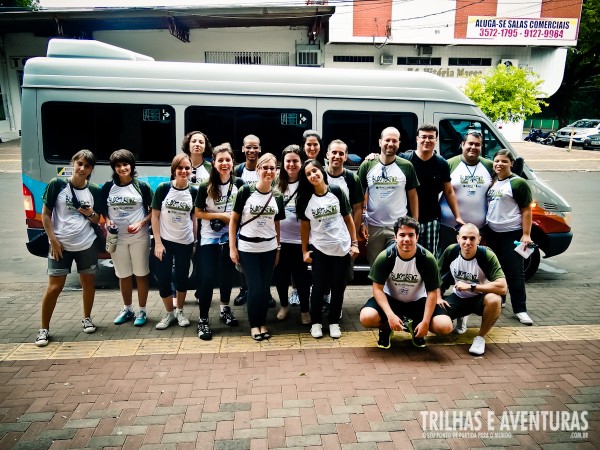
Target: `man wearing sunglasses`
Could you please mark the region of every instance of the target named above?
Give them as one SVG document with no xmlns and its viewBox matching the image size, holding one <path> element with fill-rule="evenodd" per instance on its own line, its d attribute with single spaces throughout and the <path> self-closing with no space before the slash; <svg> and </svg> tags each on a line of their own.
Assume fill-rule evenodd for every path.
<svg viewBox="0 0 600 450">
<path fill-rule="evenodd" d="M 416 150 L 398 155 L 412 162 L 419 180 L 419 185 L 416 190 L 419 204 L 419 218 L 420 230 L 418 243 L 429 250 L 434 256 L 438 257 L 438 250 L 441 214 L 439 202 L 439 197 L 442 192 L 457 223 L 463 224 L 456 197 L 450 181 L 450 170 L 446 160 L 434 152 L 438 137 L 438 128 L 432 124 L 423 124 L 417 129 Z"/>
</svg>

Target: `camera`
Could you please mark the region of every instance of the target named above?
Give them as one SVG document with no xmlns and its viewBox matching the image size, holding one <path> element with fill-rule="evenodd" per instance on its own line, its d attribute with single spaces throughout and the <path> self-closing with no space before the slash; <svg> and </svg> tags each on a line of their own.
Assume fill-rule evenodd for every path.
<svg viewBox="0 0 600 450">
<path fill-rule="evenodd" d="M 226 225 L 224 221 L 217 219 L 214 219 L 210 220 L 210 226 L 212 230 L 218 232 L 222 230 L 225 225 Z"/>
</svg>

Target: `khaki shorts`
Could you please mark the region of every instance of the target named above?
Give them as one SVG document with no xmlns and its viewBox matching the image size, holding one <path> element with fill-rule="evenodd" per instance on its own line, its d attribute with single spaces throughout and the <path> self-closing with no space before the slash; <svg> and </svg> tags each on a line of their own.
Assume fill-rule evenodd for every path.
<svg viewBox="0 0 600 450">
<path fill-rule="evenodd" d="M 145 276 L 149 274 L 149 264 L 150 240 L 148 236 L 146 239 L 141 239 L 128 243 L 117 242 L 116 251 L 111 254 L 116 276 L 119 278 L 127 278 L 133 275 L 141 277 Z"/>
</svg>

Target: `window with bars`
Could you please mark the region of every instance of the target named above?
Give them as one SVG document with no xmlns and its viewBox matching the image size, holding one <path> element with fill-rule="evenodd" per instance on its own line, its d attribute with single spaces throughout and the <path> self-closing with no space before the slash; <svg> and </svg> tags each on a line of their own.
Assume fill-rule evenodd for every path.
<svg viewBox="0 0 600 450">
<path fill-rule="evenodd" d="M 441 66 L 441 57 L 397 57 L 397 65 L 413 65 L 434 66 Z"/>
<path fill-rule="evenodd" d="M 374 62 L 374 56 L 364 56 L 344 55 L 340 55 L 336 56 L 333 56 L 333 61 L 336 62 L 356 62 L 363 63 Z"/>
<path fill-rule="evenodd" d="M 239 51 L 234 52 L 224 51 L 209 51 L 205 53 L 205 60 L 207 63 L 226 64 L 253 65 L 289 66 L 289 61 L 290 57 L 288 52 L 261 52 Z"/>
<path fill-rule="evenodd" d="M 448 66 L 491 66 L 491 58 L 448 58 Z"/>
</svg>

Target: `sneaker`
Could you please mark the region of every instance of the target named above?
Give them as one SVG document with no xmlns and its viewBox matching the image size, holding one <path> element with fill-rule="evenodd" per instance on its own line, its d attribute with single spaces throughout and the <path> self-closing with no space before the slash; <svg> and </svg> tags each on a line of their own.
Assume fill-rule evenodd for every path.
<svg viewBox="0 0 600 450">
<path fill-rule="evenodd" d="M 310 313 L 308 312 L 301 312 L 301 322 L 303 325 L 307 325 L 311 324 L 311 320 Z"/>
<path fill-rule="evenodd" d="M 335 339 L 339 339 L 341 336 L 342 335 L 341 330 L 339 324 L 330 324 L 329 327 L 329 333 L 331 338 Z"/>
<path fill-rule="evenodd" d="M 207 341 L 212 339 L 212 332 L 209 324 L 208 319 L 204 319 L 200 318 L 198 324 L 198 337 L 202 340 L 203 340 Z"/>
<path fill-rule="evenodd" d="M 245 304 L 247 300 L 247 291 L 240 290 L 239 294 L 235 297 L 234 301 L 234 305 L 236 306 L 240 306 Z"/>
<path fill-rule="evenodd" d="M 281 307 L 276 316 L 278 320 L 284 320 L 287 318 L 289 310 L 290 309 L 286 306 L 287 307 Z"/>
<path fill-rule="evenodd" d="M 220 313 L 220 321 L 224 324 L 231 327 L 236 327 L 239 325 L 238 321 L 234 316 L 229 306 L 225 306 L 221 312 Z"/>
<path fill-rule="evenodd" d="M 423 338 L 416 337 L 414 331 L 413 324 L 413 320 L 409 318 L 405 317 L 402 318 L 403 324 L 403 330 L 406 332 L 410 333 L 412 342 L 413 345 L 420 348 L 425 347 L 425 339 Z"/>
<path fill-rule="evenodd" d="M 165 316 L 156 324 L 155 328 L 159 330 L 162 330 L 168 328 L 171 324 L 177 320 L 173 312 L 167 312 Z"/>
<path fill-rule="evenodd" d="M 134 317 L 134 312 L 125 307 L 124 307 L 117 316 L 114 320 L 113 324 L 119 325 L 123 324 Z"/>
<path fill-rule="evenodd" d="M 293 306 L 296 306 L 300 304 L 298 293 L 296 288 L 293 288 L 289 297 L 289 304 Z"/>
<path fill-rule="evenodd" d="M 183 309 L 182 309 L 175 311 L 175 317 L 180 327 L 186 327 L 190 325 L 190 321 L 189 320 L 184 314 Z"/>
<path fill-rule="evenodd" d="M 39 329 L 39 331 L 35 341 L 35 345 L 39 347 L 42 347 L 48 345 L 49 341 L 49 330 L 47 329 Z"/>
<path fill-rule="evenodd" d="M 311 327 L 310 333 L 313 338 L 320 338 L 323 336 L 322 329 L 322 325 L 320 324 L 313 324 Z"/>
<path fill-rule="evenodd" d="M 393 331 L 389 326 L 384 328 L 379 328 L 379 336 L 377 344 L 378 347 L 384 349 L 389 349 L 391 346 L 391 338 L 393 335 Z"/>
<path fill-rule="evenodd" d="M 473 355 L 480 356 L 484 354 L 485 350 L 485 340 L 484 338 L 480 336 L 476 336 L 473 341 L 472 345 L 469 350 L 469 353 Z"/>
<path fill-rule="evenodd" d="M 516 313 L 515 316 L 520 322 L 521 323 L 525 325 L 532 325 L 533 323 L 533 321 L 530 317 L 527 312 L 519 312 L 521 313 Z"/>
<path fill-rule="evenodd" d="M 456 319 L 456 325 L 453 331 L 457 334 L 464 334 L 467 330 L 467 326 L 468 316 L 463 316 L 465 317 L 460 317 Z"/>
<path fill-rule="evenodd" d="M 134 326 L 139 327 L 143 326 L 146 323 L 147 319 L 147 313 L 144 311 L 138 311 L 134 321 Z"/>
<path fill-rule="evenodd" d="M 83 331 L 88 334 L 94 333 L 96 331 L 96 327 L 93 323 L 90 317 L 87 317 L 83 319 L 82 320 Z"/>
</svg>

